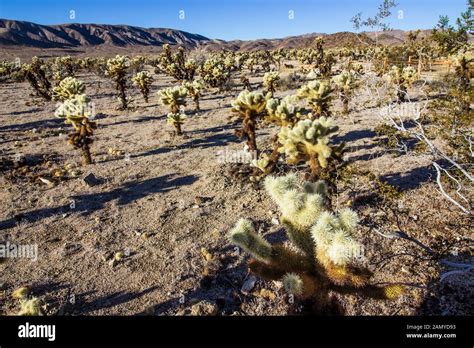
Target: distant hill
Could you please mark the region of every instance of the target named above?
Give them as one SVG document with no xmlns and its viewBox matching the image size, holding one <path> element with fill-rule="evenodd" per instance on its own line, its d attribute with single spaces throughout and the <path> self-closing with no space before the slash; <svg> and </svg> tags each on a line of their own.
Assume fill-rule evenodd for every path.
<svg viewBox="0 0 474 348">
<path fill-rule="evenodd" d="M 22 46 L 40 48 L 73 48 L 102 45 L 123 47 L 144 46 L 161 46 L 166 43 L 171 44 L 177 44 L 192 48 L 210 40 L 203 36 L 173 29 L 153 28 L 148 29 L 125 25 L 72 24 L 54 25 L 41 25 L 29 22 L 12 20 L 0 19 L 0 45 L 5 46 Z"/>
</svg>

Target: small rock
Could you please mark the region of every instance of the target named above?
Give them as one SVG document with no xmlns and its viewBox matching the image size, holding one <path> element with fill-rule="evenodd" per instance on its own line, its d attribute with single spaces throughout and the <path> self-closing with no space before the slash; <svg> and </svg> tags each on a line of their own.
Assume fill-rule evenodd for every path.
<svg viewBox="0 0 474 348">
<path fill-rule="evenodd" d="M 94 174 L 90 173 L 91 174 L 86 175 L 83 180 L 87 185 L 91 187 L 100 184 L 100 180 L 96 178 Z"/>
<path fill-rule="evenodd" d="M 247 295 L 254 287 L 257 280 L 256 276 L 250 275 L 246 280 L 242 286 L 240 291 L 244 294 Z"/>
<path fill-rule="evenodd" d="M 271 222 L 272 222 L 273 225 L 279 225 L 279 220 L 276 218 L 272 218 Z"/>
<path fill-rule="evenodd" d="M 205 300 L 194 304 L 191 308 L 191 313 L 189 313 L 193 316 L 205 316 L 205 315 L 209 316 L 213 316 L 217 314 L 217 305 L 213 303 Z"/>
</svg>

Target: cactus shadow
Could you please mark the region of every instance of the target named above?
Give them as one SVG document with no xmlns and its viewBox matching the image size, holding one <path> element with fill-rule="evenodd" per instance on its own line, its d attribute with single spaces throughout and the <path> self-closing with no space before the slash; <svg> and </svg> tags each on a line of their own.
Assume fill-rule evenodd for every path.
<svg viewBox="0 0 474 348">
<path fill-rule="evenodd" d="M 74 315 L 84 315 L 98 310 L 115 307 L 132 301 L 155 291 L 160 287 L 154 286 L 141 291 L 128 292 L 124 291 L 119 291 L 99 297 L 95 299 L 88 301 L 84 300 L 85 297 L 93 294 L 96 291 L 82 293 L 75 296 L 75 301 L 76 301 L 74 305 L 67 304 L 67 306 L 72 306 L 71 310 L 74 311 Z"/>
<path fill-rule="evenodd" d="M 343 135 L 339 135 L 333 138 L 334 142 L 337 144 L 344 142 L 351 142 L 367 138 L 372 138 L 376 136 L 376 134 L 373 130 L 367 129 L 363 129 L 365 130 L 356 130 L 350 131 L 348 132 Z"/>
<path fill-rule="evenodd" d="M 383 175 L 379 177 L 381 180 L 402 191 L 407 191 L 412 190 L 417 188 L 421 185 L 427 182 L 431 181 L 435 174 L 435 169 L 431 166 L 424 166 L 415 168 L 407 172 L 401 172 Z"/>
<path fill-rule="evenodd" d="M 159 177 L 153 178 L 138 182 L 135 181 L 129 182 L 111 191 L 89 194 L 71 196 L 70 199 L 74 201 L 75 207 L 72 209 L 69 202 L 68 204 L 52 208 L 43 208 L 19 214 L 12 218 L 6 220 L 0 221 L 0 230 L 11 228 L 15 227 L 17 223 L 23 222 L 34 223 L 50 217 L 57 216 L 68 213 L 77 213 L 85 215 L 89 215 L 96 211 L 104 208 L 107 203 L 114 201 L 121 206 L 129 204 L 137 200 L 153 194 L 168 192 L 179 187 L 193 184 L 199 178 L 191 175 L 173 178 L 173 175 L 164 175 Z"/>
<path fill-rule="evenodd" d="M 26 131 L 37 128 L 45 129 L 48 128 L 61 128 L 65 122 L 61 119 L 57 118 L 53 118 L 51 119 L 34 121 L 21 124 L 8 125 L 4 126 L 0 126 L 0 131 L 6 131 L 4 132 L 13 131 Z"/>
</svg>

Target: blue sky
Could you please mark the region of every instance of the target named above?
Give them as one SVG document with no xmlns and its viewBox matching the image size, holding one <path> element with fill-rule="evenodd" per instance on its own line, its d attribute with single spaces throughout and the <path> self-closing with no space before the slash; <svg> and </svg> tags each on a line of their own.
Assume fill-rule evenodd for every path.
<svg viewBox="0 0 474 348">
<path fill-rule="evenodd" d="M 352 26 L 349 19 L 358 12 L 373 16 L 381 0 L 165 0 L 0 0 L 0 18 L 4 18 L 30 21 L 42 24 L 83 23 L 114 24 L 126 24 L 145 27 L 164 27 L 178 29 L 200 34 L 212 38 L 228 39 L 276 38 L 315 32 L 331 33 L 341 31 L 352 31 Z M 447 14 L 453 21 L 467 6 L 467 0 L 397 0 L 398 5 L 389 21 L 392 28 L 408 30 L 418 28 L 425 29 L 432 28 L 436 23 L 440 14 Z M 70 10 L 75 11 L 75 19 L 70 19 Z M 294 11 L 294 18 L 289 20 L 289 11 Z M 184 11 L 184 19 L 179 18 L 180 10 Z"/>
</svg>

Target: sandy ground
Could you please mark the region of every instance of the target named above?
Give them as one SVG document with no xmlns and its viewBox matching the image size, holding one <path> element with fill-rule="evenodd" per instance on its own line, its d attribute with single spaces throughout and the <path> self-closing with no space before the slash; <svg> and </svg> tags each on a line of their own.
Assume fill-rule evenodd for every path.
<svg viewBox="0 0 474 348">
<path fill-rule="evenodd" d="M 83 315 L 190 314 L 279 315 L 288 312 L 288 299 L 279 283 L 269 283 L 258 280 L 249 294 L 241 292 L 242 285 L 252 279 L 246 268 L 246 257 L 227 242 L 226 233 L 239 217 L 250 217 L 269 240 L 281 240 L 282 227 L 271 222 L 279 214 L 263 190 L 230 174 L 231 165 L 219 162 L 219 151 L 241 150 L 244 144 L 234 135 L 235 125 L 229 121 L 230 103 L 243 87 L 238 86 L 229 92 L 213 94 L 207 91 L 201 101 L 202 112 L 190 113 L 183 127 L 185 134 L 182 138 L 172 136 L 166 121 L 167 110 L 158 104 L 157 89 L 174 84 L 171 78 L 158 76 L 154 83 L 148 105 L 143 102 L 137 90 L 131 88 L 135 110 L 115 111 L 116 102 L 112 83 L 81 72 L 77 77 L 86 83 L 86 92 L 95 103 L 99 124 L 92 147 L 95 163 L 87 167 L 80 167 L 80 154 L 65 142 L 70 127 L 54 117 L 55 103 L 34 103 L 28 83 L 4 83 L 0 85 L 0 155 L 2 159 L 23 158 L 29 169 L 24 173 L 4 164 L 0 178 L 0 226 L 1 240 L 38 246 L 38 260 L 9 259 L 0 264 L 0 310 L 4 315 L 18 312 L 18 303 L 10 298 L 12 291 L 21 286 L 30 286 L 32 293 L 47 303 L 47 314 Z M 340 298 L 348 315 L 473 314 L 473 273 L 454 275 L 440 283 L 440 273 L 447 271 L 416 243 L 400 238 L 388 239 L 378 233 L 402 231 L 419 242 L 453 261 L 466 262 L 472 258 L 472 227 L 467 219 L 441 198 L 432 182 L 433 173 L 427 156 L 415 154 L 396 156 L 385 148 L 373 130 L 380 121 L 378 107 L 351 111 L 354 124 L 347 118 L 337 117 L 341 128 L 335 141 L 347 141 L 348 157 L 357 173 L 367 169 L 402 192 L 401 197 L 391 202 L 381 201 L 373 182 L 356 173 L 350 181 L 340 179 L 337 205 L 342 207 L 350 198 L 362 219 L 358 236 L 366 246 L 364 263 L 375 272 L 374 283 L 407 283 L 407 292 L 396 302 L 381 302 L 350 296 Z M 50 187 L 37 178 L 51 178 L 52 171 L 68 164 L 77 164 L 77 177 L 69 176 Z M 258 141 L 262 148 L 268 148 L 275 128 L 261 126 L 258 132 Z M 91 187 L 82 180 L 90 172 L 100 181 Z M 118 251 L 124 252 L 124 258 L 115 264 L 110 263 L 111 256 Z M 213 255 L 213 261 L 206 263 L 202 248 Z M 261 81 L 261 74 L 251 79 L 255 84 Z M 122 152 L 115 155 L 109 153 L 109 149 Z M 277 96 L 293 91 L 278 91 Z M 190 100 L 187 109 L 193 109 Z"/>
</svg>

